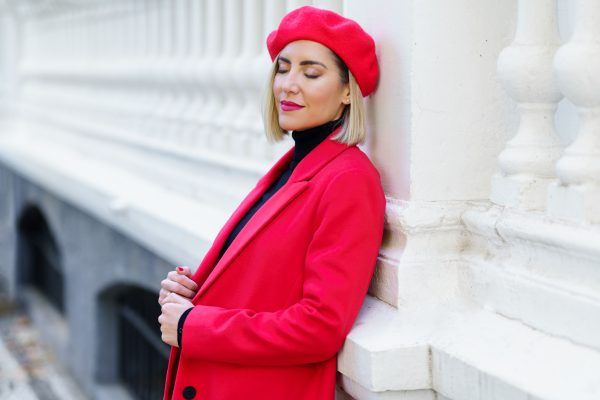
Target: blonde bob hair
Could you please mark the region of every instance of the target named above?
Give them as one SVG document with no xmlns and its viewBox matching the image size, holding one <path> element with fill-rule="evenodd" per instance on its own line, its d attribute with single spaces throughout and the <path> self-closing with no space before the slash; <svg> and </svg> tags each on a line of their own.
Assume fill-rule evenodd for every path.
<svg viewBox="0 0 600 400">
<path fill-rule="evenodd" d="M 365 126 L 365 107 L 362 94 L 358 85 L 355 79 L 343 61 L 331 49 L 330 51 L 334 58 L 340 72 L 340 80 L 341 84 L 349 83 L 350 97 L 350 104 L 346 105 L 342 113 L 344 120 L 341 130 L 331 139 L 349 145 L 360 144 L 364 143 L 366 137 Z M 267 139 L 271 143 L 281 141 L 288 132 L 279 126 L 278 111 L 278 103 L 274 96 L 273 87 L 274 79 L 278 69 L 278 59 L 276 58 L 272 65 L 263 97 L 261 114 L 262 112 L 264 127 Z"/>
</svg>

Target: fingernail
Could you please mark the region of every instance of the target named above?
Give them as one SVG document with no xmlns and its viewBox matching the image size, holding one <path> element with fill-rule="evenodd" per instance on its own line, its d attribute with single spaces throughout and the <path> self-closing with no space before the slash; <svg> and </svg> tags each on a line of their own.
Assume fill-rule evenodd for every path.
<svg viewBox="0 0 600 400">
<path fill-rule="evenodd" d="M 177 268 L 178 271 L 183 271 L 183 268 L 179 266 Z"/>
</svg>

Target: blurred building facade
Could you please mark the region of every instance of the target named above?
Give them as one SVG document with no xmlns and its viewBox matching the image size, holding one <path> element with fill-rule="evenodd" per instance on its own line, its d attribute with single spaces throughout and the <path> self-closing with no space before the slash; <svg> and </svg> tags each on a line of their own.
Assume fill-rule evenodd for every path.
<svg viewBox="0 0 600 400">
<path fill-rule="evenodd" d="M 167 349 L 160 339 L 157 298 L 160 282 L 175 265 L 197 266 L 222 224 L 260 177 L 293 144 L 290 139 L 276 145 L 266 142 L 259 110 L 270 64 L 264 39 L 288 10 L 307 4 L 332 9 L 358 21 L 375 38 L 382 76 L 376 93 L 367 99 L 369 140 L 361 146 L 380 171 L 388 199 L 385 236 L 372 284 L 358 319 L 338 357 L 339 399 L 479 400 L 484 399 L 600 399 L 600 27 L 600 3 L 596 0 L 425 1 L 295 0 L 0 0 L 0 298 L 26 304 L 36 326 L 92 399 L 153 399 L 161 392 Z"/>
</svg>

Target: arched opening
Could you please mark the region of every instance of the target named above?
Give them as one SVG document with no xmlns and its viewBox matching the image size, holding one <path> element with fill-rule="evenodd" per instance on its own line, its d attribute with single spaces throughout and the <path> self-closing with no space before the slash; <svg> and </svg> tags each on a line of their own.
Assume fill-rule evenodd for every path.
<svg viewBox="0 0 600 400">
<path fill-rule="evenodd" d="M 45 217 L 39 208 L 33 205 L 28 205 L 22 212 L 17 224 L 17 282 L 21 285 L 29 285 L 35 288 L 59 311 L 64 314 L 64 277 L 60 251 Z"/>
<path fill-rule="evenodd" d="M 98 380 L 103 383 L 121 383 L 135 399 L 148 400 L 162 398 L 170 347 L 161 340 L 160 326 L 157 319 L 162 309 L 157 301 L 158 297 L 157 293 L 139 287 L 128 285 L 120 285 L 106 290 L 101 295 L 100 303 L 99 326 L 102 331 L 99 337 L 99 359 Z"/>
</svg>

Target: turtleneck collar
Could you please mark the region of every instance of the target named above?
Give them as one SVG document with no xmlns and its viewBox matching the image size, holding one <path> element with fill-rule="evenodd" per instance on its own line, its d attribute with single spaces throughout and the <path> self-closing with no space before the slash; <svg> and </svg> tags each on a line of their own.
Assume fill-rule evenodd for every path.
<svg viewBox="0 0 600 400">
<path fill-rule="evenodd" d="M 292 169 L 313 149 L 326 138 L 339 126 L 343 123 L 344 115 L 338 119 L 327 122 L 321 125 L 303 130 L 292 131 L 291 135 L 295 143 L 294 151 L 290 165 Z"/>
</svg>

